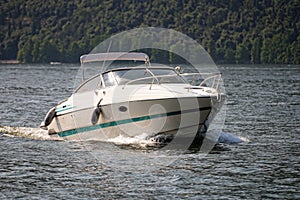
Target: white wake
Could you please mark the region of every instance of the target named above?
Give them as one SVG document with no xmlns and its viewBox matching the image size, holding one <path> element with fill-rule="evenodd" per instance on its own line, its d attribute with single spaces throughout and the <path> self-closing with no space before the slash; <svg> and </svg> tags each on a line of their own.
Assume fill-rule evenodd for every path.
<svg viewBox="0 0 300 200">
<path fill-rule="evenodd" d="M 24 137 L 33 139 L 44 140 L 63 140 L 58 137 L 53 137 L 48 135 L 48 131 L 40 128 L 26 127 L 16 127 L 4 126 L 0 126 L 0 131 L 2 134 L 3 132 L 5 136 L 12 137 Z"/>
<path fill-rule="evenodd" d="M 56 135 L 57 136 L 49 136 L 47 130 L 44 130 L 40 128 L 26 127 L 16 127 L 4 126 L 0 126 L 0 132 L 9 137 L 24 137 L 33 139 L 44 140 L 64 140 Z M 138 145 L 142 147 L 153 146 L 157 145 L 159 143 L 165 143 L 165 140 L 164 142 L 165 137 L 161 137 L 157 138 L 159 136 L 151 137 L 147 136 L 145 133 L 138 136 L 132 137 L 128 137 L 121 135 L 118 136 L 114 138 L 109 139 L 108 138 L 106 142 L 110 142 L 119 145 Z M 249 142 L 249 139 L 230 133 L 228 133 L 221 131 L 219 135 L 218 143 L 236 144 L 238 143 Z"/>
</svg>

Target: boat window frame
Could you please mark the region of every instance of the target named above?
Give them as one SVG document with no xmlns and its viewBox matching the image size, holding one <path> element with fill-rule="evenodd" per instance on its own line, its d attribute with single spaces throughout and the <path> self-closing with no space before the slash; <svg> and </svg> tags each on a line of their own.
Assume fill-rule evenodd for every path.
<svg viewBox="0 0 300 200">
<path fill-rule="evenodd" d="M 100 74 L 97 74 L 93 76 L 86 80 L 82 83 L 74 90 L 73 94 L 77 93 L 81 93 L 89 91 L 92 91 L 98 88 L 102 88 L 105 87 L 103 79 L 102 74 L 98 73 Z M 89 90 L 85 90 L 83 89 L 87 84 L 95 79 L 97 79 L 98 78 L 100 79 L 96 82 L 98 82 L 95 87 L 95 88 Z M 82 90 L 84 91 L 81 91 Z"/>
<path fill-rule="evenodd" d="M 103 82 L 104 88 L 110 87 L 114 86 L 119 85 L 117 81 L 115 76 L 114 71 L 108 71 L 101 74 L 101 75 Z M 106 82 L 105 78 L 104 78 L 106 74 L 110 76 L 111 80 L 113 80 L 113 84 L 111 85 L 107 85 Z"/>
</svg>

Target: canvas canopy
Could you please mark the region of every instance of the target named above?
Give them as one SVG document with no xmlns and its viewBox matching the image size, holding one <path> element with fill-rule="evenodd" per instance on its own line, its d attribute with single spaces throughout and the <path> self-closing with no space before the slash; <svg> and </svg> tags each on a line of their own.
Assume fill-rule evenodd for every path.
<svg viewBox="0 0 300 200">
<path fill-rule="evenodd" d="M 90 54 L 82 55 L 80 58 L 81 63 L 99 62 L 104 61 L 113 61 L 117 60 L 132 61 L 145 61 L 145 62 L 149 61 L 149 59 L 148 55 L 144 53 L 130 52 L 111 52 L 107 53 L 102 53 Z"/>
</svg>

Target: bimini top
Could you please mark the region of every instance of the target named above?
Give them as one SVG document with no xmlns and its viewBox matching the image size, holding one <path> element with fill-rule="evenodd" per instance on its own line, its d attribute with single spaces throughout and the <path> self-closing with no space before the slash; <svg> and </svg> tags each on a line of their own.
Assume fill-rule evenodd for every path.
<svg viewBox="0 0 300 200">
<path fill-rule="evenodd" d="M 113 61 L 117 60 L 130 61 L 143 61 L 148 62 L 149 60 L 149 59 L 148 55 L 144 53 L 130 52 L 111 52 L 107 53 L 103 53 L 89 54 L 83 55 L 80 57 L 80 61 L 82 64 L 85 63 L 95 62 L 106 61 Z"/>
</svg>

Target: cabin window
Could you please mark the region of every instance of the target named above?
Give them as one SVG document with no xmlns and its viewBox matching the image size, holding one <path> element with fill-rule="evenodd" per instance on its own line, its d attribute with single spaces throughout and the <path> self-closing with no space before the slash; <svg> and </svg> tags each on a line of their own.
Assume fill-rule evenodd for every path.
<svg viewBox="0 0 300 200">
<path fill-rule="evenodd" d="M 112 72 L 110 72 L 103 74 L 103 76 L 104 82 L 106 87 L 112 86 L 116 84 L 114 76 Z"/>
</svg>

